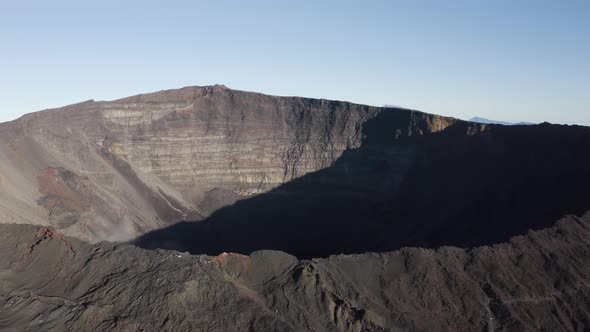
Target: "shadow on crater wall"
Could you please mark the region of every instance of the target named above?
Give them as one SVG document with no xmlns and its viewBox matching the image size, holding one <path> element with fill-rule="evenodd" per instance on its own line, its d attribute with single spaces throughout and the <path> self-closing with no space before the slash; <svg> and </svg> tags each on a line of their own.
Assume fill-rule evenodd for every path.
<svg viewBox="0 0 590 332">
<path fill-rule="evenodd" d="M 154 231 L 135 240 L 136 245 L 149 249 L 162 248 L 201 254 L 217 255 L 222 252 L 234 252 L 246 254 L 263 249 L 281 250 L 302 258 L 323 257 L 335 254 L 391 251 L 406 246 L 435 247 L 447 245 L 466 247 L 503 242 L 530 229 L 540 229 L 551 225 L 564 214 L 581 214 L 590 208 L 590 154 L 586 151 L 590 145 L 590 128 L 543 124 L 535 126 L 483 126 L 460 121 L 438 133 L 414 136 L 409 132 L 427 124 L 410 125 L 414 112 L 390 109 L 383 111 L 363 125 L 364 140 L 361 147 L 347 151 L 329 168 L 306 175 L 268 192 L 220 209 L 204 221 L 179 223 L 164 229 Z"/>
</svg>

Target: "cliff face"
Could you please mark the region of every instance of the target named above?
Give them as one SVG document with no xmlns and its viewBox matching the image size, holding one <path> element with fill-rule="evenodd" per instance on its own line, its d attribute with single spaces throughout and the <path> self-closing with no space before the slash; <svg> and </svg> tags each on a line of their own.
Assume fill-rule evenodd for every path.
<svg viewBox="0 0 590 332">
<path fill-rule="evenodd" d="M 433 133 L 445 129 L 458 120 L 408 110 L 384 109 L 333 101 L 271 96 L 228 89 L 222 86 L 186 88 L 136 96 L 110 102 L 86 102 L 62 108 L 30 114 L 16 121 L 0 124 L 0 221 L 51 225 L 67 234 L 93 241 L 108 240 L 125 240 L 181 220 L 199 220 L 239 199 L 268 191 L 303 175 L 329 167 L 346 151 L 367 143 L 363 131 L 367 122 L 384 112 L 397 112 L 400 116 L 382 136 L 369 138 L 385 142 L 405 137 Z M 394 172 L 401 179 L 413 157 L 412 151 L 389 149 L 387 153 L 399 154 L 399 166 Z M 473 125 L 473 130 L 479 131 L 485 126 Z"/>
<path fill-rule="evenodd" d="M 484 126 L 458 121 L 437 132 L 410 136 L 407 125 L 417 119 L 413 112 L 394 111 L 380 113 L 363 124 L 361 146 L 347 150 L 329 167 L 310 173 L 281 185 L 266 193 L 242 200 L 218 210 L 200 222 L 179 223 L 141 236 L 134 242 L 145 248 L 160 248 L 214 255 L 227 250 L 247 254 L 257 250 L 270 249 L 285 251 L 300 258 L 315 258 L 344 253 L 387 252 L 406 247 L 436 247 L 452 245 L 464 248 L 505 242 L 514 236 L 552 226 L 556 220 L 567 214 L 580 215 L 590 209 L 590 173 L 586 167 L 590 162 L 590 155 L 583 153 L 590 144 L 590 128 L 544 124 L 536 126 Z"/>
</svg>

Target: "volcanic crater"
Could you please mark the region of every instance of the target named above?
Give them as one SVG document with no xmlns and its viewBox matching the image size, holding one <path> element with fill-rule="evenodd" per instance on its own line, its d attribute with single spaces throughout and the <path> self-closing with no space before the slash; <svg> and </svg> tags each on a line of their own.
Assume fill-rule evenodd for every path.
<svg viewBox="0 0 590 332">
<path fill-rule="evenodd" d="M 110 101 L 91 101 L 31 114 L 0 125 L 0 225 L 0 268 L 0 328 L 55 330 L 123 330 L 192 329 L 224 330 L 231 322 L 240 330 L 553 330 L 583 330 L 590 327 L 588 309 L 590 178 L 590 127 L 548 124 L 508 126 L 474 123 L 402 108 L 376 107 L 319 99 L 269 96 L 215 85 L 162 91 Z M 38 280 L 37 275 L 47 275 L 49 280 Z"/>
</svg>

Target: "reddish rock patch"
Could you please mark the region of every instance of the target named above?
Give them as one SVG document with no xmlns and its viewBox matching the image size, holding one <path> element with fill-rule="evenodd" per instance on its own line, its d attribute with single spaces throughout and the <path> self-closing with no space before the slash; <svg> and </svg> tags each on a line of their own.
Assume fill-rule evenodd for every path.
<svg viewBox="0 0 590 332">
<path fill-rule="evenodd" d="M 22 255 L 21 260 L 25 257 L 31 255 L 35 249 L 40 244 L 44 241 L 49 240 L 56 240 L 62 242 L 66 247 L 68 252 L 69 252 L 74 256 L 76 256 L 76 252 L 74 248 L 70 242 L 62 235 L 56 232 L 52 229 L 47 227 L 41 227 L 37 232 L 34 237 L 33 243 L 29 246 L 29 250 L 24 254 Z"/>
<path fill-rule="evenodd" d="M 77 182 L 78 176 L 71 172 L 61 168 L 49 168 L 39 171 L 37 175 L 38 187 L 40 193 L 45 195 L 37 202 L 49 211 L 50 217 L 54 213 L 58 213 L 63 210 L 64 211 L 79 213 L 84 211 L 90 208 L 91 204 L 77 188 Z"/>
<path fill-rule="evenodd" d="M 250 257 L 242 254 L 232 253 L 228 253 L 224 252 L 214 258 L 214 260 L 220 268 L 229 268 L 232 270 L 237 270 L 243 272 L 248 270 L 250 263 Z"/>
</svg>

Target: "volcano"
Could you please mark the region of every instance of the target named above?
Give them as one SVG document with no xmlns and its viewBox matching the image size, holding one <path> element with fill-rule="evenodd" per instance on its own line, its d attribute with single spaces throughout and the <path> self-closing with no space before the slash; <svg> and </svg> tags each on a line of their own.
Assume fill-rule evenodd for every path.
<svg viewBox="0 0 590 332">
<path fill-rule="evenodd" d="M 470 122 L 403 108 L 366 106 L 341 101 L 264 95 L 215 85 L 162 91 L 110 101 L 91 101 L 30 114 L 0 125 L 0 267 L 0 328 L 22 330 L 227 330 L 230 323 L 238 330 L 548 330 L 589 330 L 590 196 L 590 127 L 548 124 L 515 126 Z"/>
</svg>

